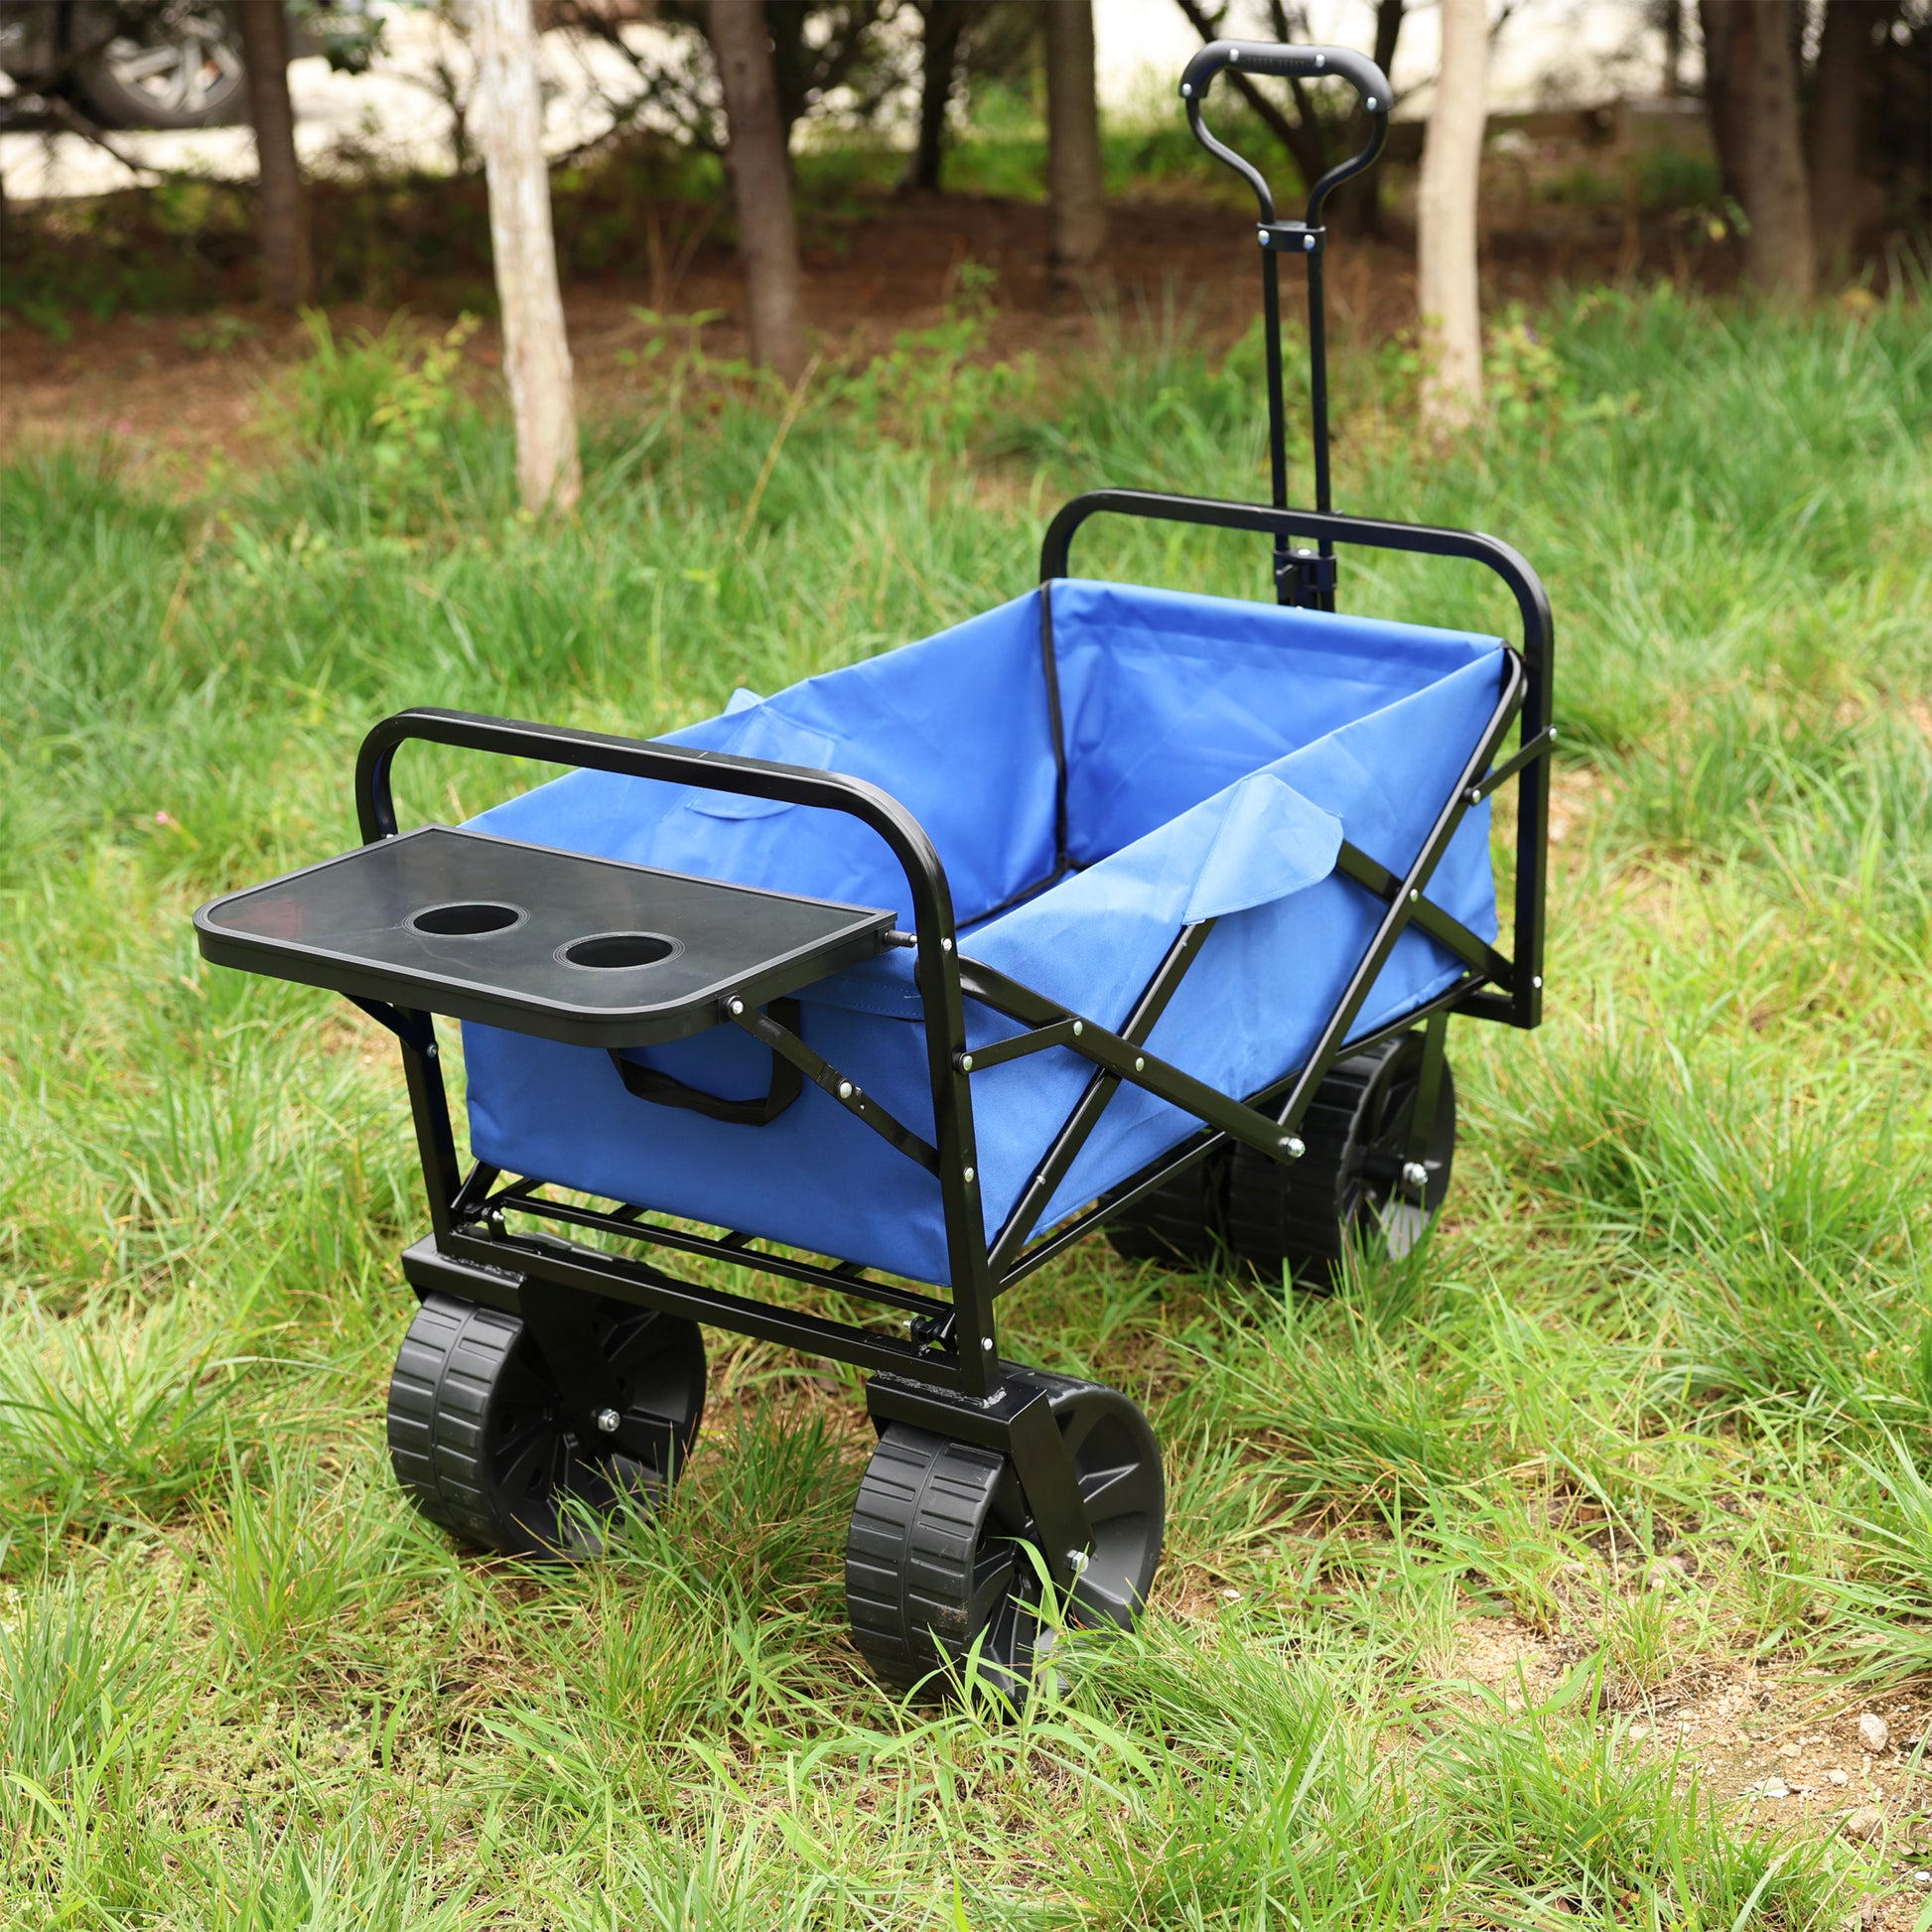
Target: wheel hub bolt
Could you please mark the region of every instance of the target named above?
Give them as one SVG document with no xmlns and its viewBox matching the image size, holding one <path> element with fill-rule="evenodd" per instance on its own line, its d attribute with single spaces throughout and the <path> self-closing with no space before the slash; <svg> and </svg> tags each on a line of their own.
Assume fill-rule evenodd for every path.
<svg viewBox="0 0 1932 1932">
<path fill-rule="evenodd" d="M 597 1411 L 594 1417 L 595 1424 L 599 1431 L 607 1435 L 615 1435 L 621 1427 L 621 1419 L 620 1412 L 613 1407 L 606 1407 Z"/>
<path fill-rule="evenodd" d="M 1402 1170 L 1402 1178 L 1405 1183 L 1413 1187 L 1421 1187 L 1427 1184 L 1428 1176 L 1427 1171 L 1423 1164 L 1411 1161 L 1405 1164 Z"/>
</svg>

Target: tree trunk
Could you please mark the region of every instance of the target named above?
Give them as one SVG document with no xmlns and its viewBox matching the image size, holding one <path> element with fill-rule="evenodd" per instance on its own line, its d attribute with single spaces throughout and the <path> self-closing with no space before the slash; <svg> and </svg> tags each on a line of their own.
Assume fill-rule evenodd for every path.
<svg viewBox="0 0 1932 1932">
<path fill-rule="evenodd" d="M 807 365 L 799 259 L 790 175 L 763 0 L 709 0 L 708 31 L 721 79 L 728 123 L 727 165 L 731 178 L 748 288 L 751 350 L 754 361 L 769 365 L 787 385 L 796 382 Z"/>
<path fill-rule="evenodd" d="M 1379 163 L 1343 186 L 1330 206 L 1343 220 L 1366 234 L 1379 236 L 1383 230 L 1383 184 L 1386 167 Z M 1405 13 L 1406 0 L 1377 0 L 1373 59 L 1385 76 L 1391 72 Z M 1354 140 L 1346 151 L 1353 152 L 1363 143 L 1368 125 L 1364 115 L 1353 116 Z"/>
<path fill-rule="evenodd" d="M 1386 163 L 1380 163 L 1342 185 L 1327 204 L 1329 223 L 1353 233 L 1380 236 L 1383 231 L 1383 191 Z M 1386 75 L 1391 70 L 1408 0 L 1376 0 L 1373 60 Z M 1357 110 L 1342 129 L 1334 160 L 1339 160 L 1357 151 L 1365 143 L 1369 124 L 1365 112 Z"/>
<path fill-rule="evenodd" d="M 1441 75 L 1426 133 L 1418 192 L 1418 289 L 1425 353 L 1422 405 L 1424 430 L 1437 439 L 1472 424 L 1482 413 L 1482 368 L 1477 246 L 1479 169 L 1485 128 L 1489 44 L 1485 0 L 1443 0 Z"/>
<path fill-rule="evenodd" d="M 295 146 L 294 119 L 287 78 L 290 44 L 288 22 L 283 0 L 237 0 L 235 11 L 244 64 L 246 88 L 258 159 L 258 235 L 263 299 L 273 307 L 291 311 L 313 300 L 314 280 L 309 207 Z"/>
<path fill-rule="evenodd" d="M 1727 32 L 1727 88 L 1741 201 L 1749 223 L 1745 254 L 1748 278 L 1768 295 L 1801 301 L 1812 294 L 1815 274 L 1811 202 L 1800 137 L 1796 65 L 1791 48 L 1789 0 L 1719 0 L 1729 16 Z"/>
<path fill-rule="evenodd" d="M 1857 185 L 1863 78 L 1869 46 L 1872 9 L 1863 0 L 1829 0 L 1817 66 L 1810 147 L 1810 208 L 1818 245 L 1818 267 L 1823 274 L 1843 273 L 1856 240 L 1851 227 Z"/>
<path fill-rule="evenodd" d="M 537 74 L 537 46 L 530 0 L 473 0 L 478 64 L 477 104 L 486 171 L 493 265 L 501 319 L 504 360 L 515 427 L 518 480 L 522 502 L 529 511 L 574 509 L 581 492 L 581 473 L 573 401 L 573 373 L 559 287 Z"/>
<path fill-rule="evenodd" d="M 1731 58 L 1731 26 L 1734 0 L 1698 0 L 1704 59 L 1704 99 L 1719 162 L 1723 193 L 1741 206 L 1745 196 L 1739 156 L 1741 128 L 1736 74 Z"/>
<path fill-rule="evenodd" d="M 1664 69 L 1663 73 L 1663 92 L 1666 97 L 1675 99 L 1682 95 L 1683 34 L 1683 9 L 1685 0 L 1663 0 Z"/>
<path fill-rule="evenodd" d="M 908 190 L 933 195 L 941 191 L 947 115 L 958 72 L 959 57 L 969 10 L 965 0 L 927 0 L 922 17 L 921 85 L 916 145 L 902 186 Z"/>
<path fill-rule="evenodd" d="M 1105 248 L 1107 225 L 1096 88 L 1094 29 L 1091 0 L 1048 0 L 1043 10 L 1048 123 L 1048 188 L 1052 227 L 1049 267 L 1056 280 L 1070 282 L 1092 268 Z"/>
</svg>

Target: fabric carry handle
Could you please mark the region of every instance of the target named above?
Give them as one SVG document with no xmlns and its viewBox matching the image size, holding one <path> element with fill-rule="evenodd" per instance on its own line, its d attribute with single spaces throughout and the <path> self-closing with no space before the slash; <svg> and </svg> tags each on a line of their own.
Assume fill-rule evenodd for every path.
<svg viewBox="0 0 1932 1932">
<path fill-rule="evenodd" d="M 685 1109 L 724 1123 L 759 1127 L 771 1124 L 801 1095 L 803 1073 L 780 1054 L 773 1052 L 770 1085 L 765 1095 L 736 1100 L 708 1093 L 657 1069 L 624 1058 L 618 1049 L 611 1049 L 610 1057 L 628 1093 L 654 1104 Z M 795 1035 L 800 1029 L 800 1012 L 796 1000 L 782 999 L 769 1002 L 770 1018 Z"/>
</svg>

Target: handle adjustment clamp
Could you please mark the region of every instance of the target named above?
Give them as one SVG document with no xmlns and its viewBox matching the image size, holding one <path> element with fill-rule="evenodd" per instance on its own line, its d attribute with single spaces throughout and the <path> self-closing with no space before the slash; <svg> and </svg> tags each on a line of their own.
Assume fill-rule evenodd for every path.
<svg viewBox="0 0 1932 1932">
<path fill-rule="evenodd" d="M 1298 221 L 1277 220 L 1256 225 L 1259 244 L 1263 249 L 1295 255 L 1318 254 L 1325 251 L 1326 230 L 1324 226 Z"/>
<path fill-rule="evenodd" d="M 1301 609 L 1330 609 L 1338 581 L 1338 560 L 1332 552 L 1324 553 L 1303 548 L 1278 555 L 1275 570 L 1277 589 L 1282 601 Z"/>
</svg>

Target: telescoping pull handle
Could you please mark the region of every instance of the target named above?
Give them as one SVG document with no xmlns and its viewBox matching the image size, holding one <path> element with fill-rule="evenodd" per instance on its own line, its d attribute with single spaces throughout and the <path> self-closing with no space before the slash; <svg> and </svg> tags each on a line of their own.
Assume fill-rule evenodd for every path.
<svg viewBox="0 0 1932 1932">
<path fill-rule="evenodd" d="M 1242 177 L 1258 197 L 1264 296 L 1264 338 L 1273 506 L 1284 511 L 1289 504 L 1278 262 L 1288 252 L 1307 266 L 1311 450 L 1317 513 L 1332 512 L 1322 260 L 1326 232 L 1319 223 L 1322 205 L 1336 186 L 1366 169 L 1379 157 L 1388 138 L 1391 97 L 1388 79 L 1374 60 L 1347 49 L 1214 40 L 1190 59 L 1179 84 L 1192 134 L 1211 155 Z M 1278 220 L 1272 191 L 1259 170 L 1209 132 L 1203 120 L 1203 98 L 1215 75 L 1225 69 L 1296 79 L 1341 78 L 1355 86 L 1370 120 L 1369 140 L 1360 152 L 1330 169 L 1311 186 L 1303 222 Z M 1331 612 L 1335 607 L 1335 565 L 1332 538 L 1321 535 L 1316 553 L 1292 552 L 1285 530 L 1276 530 L 1274 569 L 1279 602 Z"/>
<path fill-rule="evenodd" d="M 1194 135 L 1210 153 L 1241 175 L 1256 193 L 1264 223 L 1277 220 L 1273 194 L 1260 171 L 1208 132 L 1201 118 L 1201 104 L 1215 75 L 1224 69 L 1299 79 L 1342 78 L 1354 86 L 1372 123 L 1368 143 L 1359 153 L 1329 170 L 1311 190 L 1306 221 L 1315 225 L 1322 205 L 1336 186 L 1366 169 L 1379 157 L 1388 137 L 1391 90 L 1387 77 L 1372 59 L 1353 50 L 1215 39 L 1201 48 L 1186 65 L 1179 87 Z"/>
</svg>

